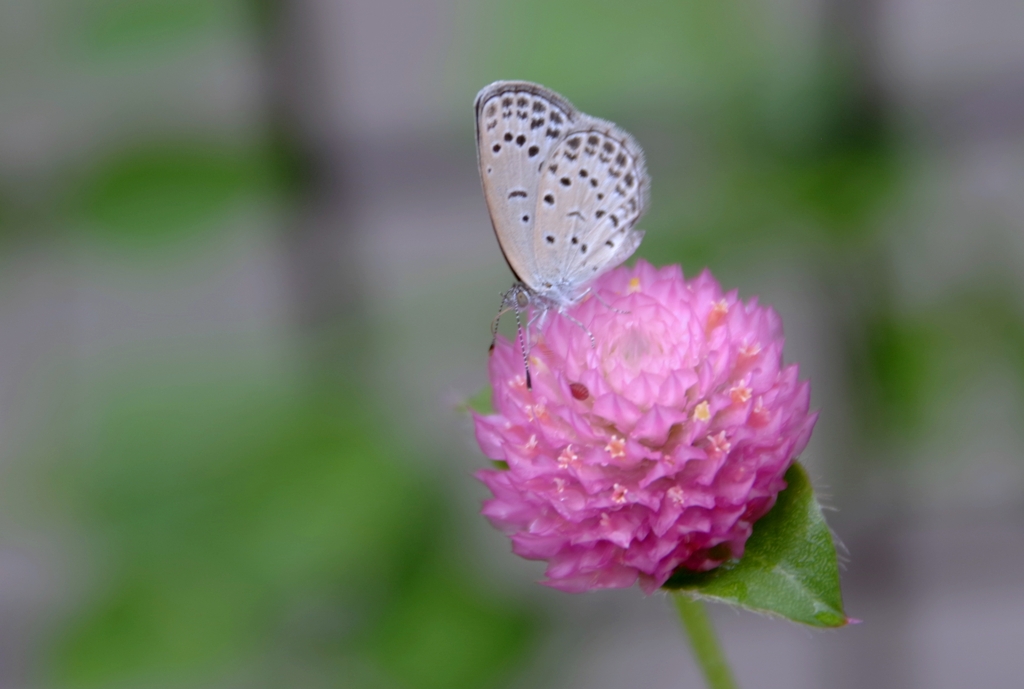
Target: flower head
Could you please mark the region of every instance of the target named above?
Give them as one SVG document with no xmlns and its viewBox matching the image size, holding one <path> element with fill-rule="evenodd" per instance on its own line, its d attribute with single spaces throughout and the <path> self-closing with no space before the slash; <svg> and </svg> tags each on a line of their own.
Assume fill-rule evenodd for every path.
<svg viewBox="0 0 1024 689">
<path fill-rule="evenodd" d="M 647 593 L 658 589 L 678 567 L 705 571 L 742 554 L 753 523 L 773 506 L 787 468 L 805 447 L 817 416 L 808 412 L 809 384 L 798 380 L 797 366 L 782 367 L 782 326 L 774 310 L 724 293 L 708 271 L 687 282 L 676 265 L 659 270 L 642 260 L 633 268 L 618 268 L 597 279 L 590 296 L 565 311 L 572 319 L 551 312 L 530 335 L 531 390 L 526 387 L 519 348 L 500 338 L 488 364 L 496 414 L 474 417 L 478 443 L 489 458 L 506 462 L 507 470 L 481 470 L 477 475 L 494 495 L 484 503 L 483 514 L 511 537 L 514 552 L 526 558 L 548 561 L 545 584 L 568 591 L 628 587 L 638 581 Z"/>
</svg>

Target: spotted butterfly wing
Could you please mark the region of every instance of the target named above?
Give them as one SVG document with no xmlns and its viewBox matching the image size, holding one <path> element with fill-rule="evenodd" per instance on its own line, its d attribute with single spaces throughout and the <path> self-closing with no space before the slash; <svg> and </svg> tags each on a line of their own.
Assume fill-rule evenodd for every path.
<svg viewBox="0 0 1024 689">
<path fill-rule="evenodd" d="M 554 301 L 565 304 L 575 300 L 588 282 L 629 258 L 640 244 L 644 233 L 634 227 L 647 207 L 649 183 L 642 150 L 630 135 L 609 122 L 582 114 L 550 151 L 541 172 L 535 211 L 534 255 L 538 281 Z"/>
<path fill-rule="evenodd" d="M 532 82 L 495 82 L 480 91 L 475 104 L 478 160 L 484 193 L 494 229 L 505 258 L 516 277 L 534 292 L 543 294 L 546 290 L 538 279 L 534 237 L 536 228 L 537 190 L 542 174 L 542 164 L 567 130 L 572 127 L 579 114 L 571 104 L 557 93 Z"/>
</svg>

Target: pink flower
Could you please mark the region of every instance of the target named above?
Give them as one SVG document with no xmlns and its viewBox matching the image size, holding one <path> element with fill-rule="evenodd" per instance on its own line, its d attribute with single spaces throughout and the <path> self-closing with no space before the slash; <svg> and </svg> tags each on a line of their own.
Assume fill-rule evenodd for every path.
<svg viewBox="0 0 1024 689">
<path fill-rule="evenodd" d="M 809 413 L 809 383 L 798 381 L 798 367 L 782 367 L 783 338 L 778 314 L 753 300 L 743 303 L 733 291 L 726 295 L 708 271 L 687 283 L 677 265 L 658 270 L 642 260 L 635 267 L 614 269 L 596 281 L 591 295 L 565 312 L 586 326 L 595 339 L 569 319 L 551 312 L 531 334 L 530 366 L 533 386 L 527 390 L 520 348 L 500 337 L 488 363 L 496 415 L 474 415 L 478 444 L 489 458 L 507 463 L 508 468 L 477 472 L 495 497 L 484 502 L 483 514 L 510 536 L 515 554 L 548 562 L 545 584 L 567 591 L 628 587 L 638 581 L 648 594 L 662 585 L 678 567 L 706 571 L 742 554 L 754 522 L 769 511 L 785 484 L 782 476 L 807 443 L 817 416 Z"/>
</svg>

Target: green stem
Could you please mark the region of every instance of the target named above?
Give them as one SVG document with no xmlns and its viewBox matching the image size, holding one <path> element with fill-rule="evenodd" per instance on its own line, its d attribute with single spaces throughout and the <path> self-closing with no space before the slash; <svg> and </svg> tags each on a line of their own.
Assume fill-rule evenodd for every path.
<svg viewBox="0 0 1024 689">
<path fill-rule="evenodd" d="M 690 641 L 694 655 L 703 672 L 709 689 L 738 689 L 711 622 L 702 602 L 692 598 L 681 592 L 675 592 L 673 596 L 681 619 Z"/>
</svg>

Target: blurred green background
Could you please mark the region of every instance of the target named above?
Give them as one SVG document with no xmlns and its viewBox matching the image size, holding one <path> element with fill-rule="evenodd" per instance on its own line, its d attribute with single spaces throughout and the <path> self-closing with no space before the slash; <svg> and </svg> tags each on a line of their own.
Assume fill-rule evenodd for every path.
<svg viewBox="0 0 1024 689">
<path fill-rule="evenodd" d="M 483 463 L 459 403 L 484 385 L 489 322 L 511 278 L 491 233 L 475 167 L 472 104 L 477 89 L 496 79 L 536 80 L 632 132 L 647 151 L 654 189 L 641 256 L 657 264 L 681 263 L 689 275 L 709 266 L 724 285 L 777 306 L 787 327 L 787 360 L 800 362 L 822 416 L 805 457 L 846 552 L 846 607 L 866 624 L 831 634 L 810 634 L 785 623 L 715 610 L 742 685 L 754 687 L 940 687 L 1016 685 L 1024 669 L 1017 645 L 1024 632 L 1024 437 L 1024 9 L 1008 0 L 595 1 L 332 0 L 8 0 L 0 15 L 0 687 L 289 687 L 418 688 L 700 686 L 667 601 L 631 590 L 572 596 L 535 586 L 543 565 L 520 561 L 476 512 L 485 492 L 471 476 Z"/>
</svg>

